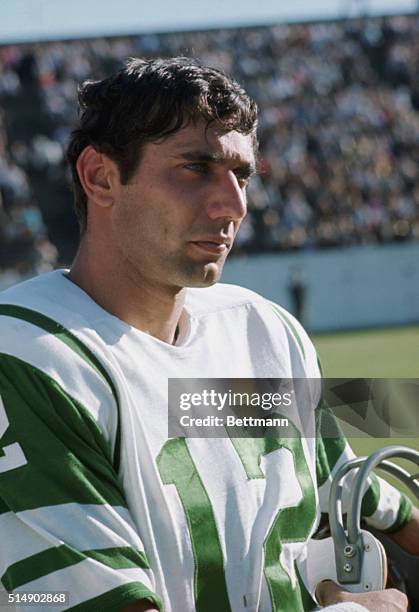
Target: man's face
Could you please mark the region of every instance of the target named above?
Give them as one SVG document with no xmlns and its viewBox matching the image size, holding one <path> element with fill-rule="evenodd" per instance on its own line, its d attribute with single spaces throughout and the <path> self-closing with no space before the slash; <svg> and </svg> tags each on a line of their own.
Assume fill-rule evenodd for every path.
<svg viewBox="0 0 419 612">
<path fill-rule="evenodd" d="M 246 187 L 255 165 L 252 138 L 234 131 L 224 132 L 214 125 L 205 130 L 205 124 L 200 122 L 186 127 L 158 143 L 147 144 L 144 148 L 138 169 L 127 185 L 121 185 L 118 200 L 112 210 L 112 229 L 115 248 L 127 272 L 155 284 L 173 288 L 210 286 L 219 279 L 226 258 L 246 211 Z"/>
</svg>

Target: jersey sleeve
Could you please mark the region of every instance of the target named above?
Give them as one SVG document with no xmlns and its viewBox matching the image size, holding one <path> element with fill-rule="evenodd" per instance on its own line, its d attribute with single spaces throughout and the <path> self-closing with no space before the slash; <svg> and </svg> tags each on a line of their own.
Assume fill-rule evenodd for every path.
<svg viewBox="0 0 419 612">
<path fill-rule="evenodd" d="M 354 453 L 329 407 L 321 400 L 316 412 L 317 429 L 316 450 L 316 467 L 320 509 L 323 515 L 328 513 L 328 501 L 331 483 L 334 476 L 343 464 L 355 457 Z M 411 516 L 412 504 L 408 498 L 385 480 L 372 474 L 369 479 L 369 485 L 364 495 L 361 508 L 361 515 L 370 526 L 389 533 L 399 530 L 407 523 Z M 343 514 L 347 511 L 353 480 L 356 474 L 356 470 L 351 470 L 343 480 L 342 509 Z"/>
<path fill-rule="evenodd" d="M 334 476 L 343 464 L 356 457 L 331 410 L 323 400 L 321 392 L 321 384 L 309 386 L 314 390 L 312 394 L 312 405 L 317 407 L 315 411 L 316 431 L 316 471 L 320 510 L 322 517 L 321 524 L 327 521 L 329 491 Z M 362 516 L 370 526 L 389 533 L 399 530 L 407 523 L 411 515 L 412 504 L 408 498 L 385 480 L 372 474 L 369 480 L 369 486 L 364 495 L 361 510 Z M 294 360 L 293 367 L 294 376 L 303 376 L 314 380 L 323 376 L 315 348 L 305 331 L 296 319 L 273 302 L 272 306 L 290 332 L 290 338 L 294 338 L 295 354 L 299 353 L 303 364 L 304 374 L 302 374 L 298 363 Z M 343 480 L 342 510 L 345 514 L 347 509 L 353 480 L 357 470 L 352 470 Z"/>
<path fill-rule="evenodd" d="M 154 591 L 154 579 L 143 547 L 130 514 L 113 463 L 111 445 L 89 411 L 56 380 L 32 364 L 4 352 L 0 356 L 0 573 L 2 586 L 8 591 L 67 592 L 70 604 L 64 607 L 47 606 L 49 610 L 67 609 L 87 612 L 92 610 L 113 611 L 140 599 L 147 599 L 161 610 L 163 605 Z"/>
</svg>

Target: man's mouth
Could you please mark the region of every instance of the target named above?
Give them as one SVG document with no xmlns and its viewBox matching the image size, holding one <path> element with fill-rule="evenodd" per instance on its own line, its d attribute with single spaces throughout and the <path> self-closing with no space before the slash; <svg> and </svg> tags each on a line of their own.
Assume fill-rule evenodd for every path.
<svg viewBox="0 0 419 612">
<path fill-rule="evenodd" d="M 226 253 L 230 248 L 232 243 L 232 239 L 230 237 L 221 235 L 208 235 L 199 237 L 197 240 L 189 241 L 192 245 L 201 251 L 208 252 L 206 253 L 221 254 Z"/>
<path fill-rule="evenodd" d="M 191 241 L 191 244 L 197 248 L 204 251 L 217 254 L 222 254 L 228 250 L 229 246 L 226 242 L 221 242 L 202 240 L 197 241 Z"/>
</svg>

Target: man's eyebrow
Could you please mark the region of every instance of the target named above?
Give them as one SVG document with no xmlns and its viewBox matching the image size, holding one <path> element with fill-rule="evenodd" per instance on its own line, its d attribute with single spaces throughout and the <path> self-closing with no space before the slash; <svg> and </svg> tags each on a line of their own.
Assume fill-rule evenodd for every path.
<svg viewBox="0 0 419 612">
<path fill-rule="evenodd" d="M 225 157 L 222 153 L 213 152 L 206 150 L 190 150 L 178 153 L 175 157 L 184 159 L 184 160 L 196 162 L 215 163 L 231 162 L 235 160 L 236 158 Z M 240 168 L 250 176 L 256 173 L 257 169 L 255 160 L 246 161 L 238 158 L 236 168 Z"/>
</svg>

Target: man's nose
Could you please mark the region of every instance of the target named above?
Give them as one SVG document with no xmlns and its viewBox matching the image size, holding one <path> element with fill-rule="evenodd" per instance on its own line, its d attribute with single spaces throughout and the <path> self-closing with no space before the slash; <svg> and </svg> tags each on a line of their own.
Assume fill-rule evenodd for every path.
<svg viewBox="0 0 419 612">
<path fill-rule="evenodd" d="M 245 190 L 241 187 L 237 178 L 233 171 L 229 170 L 220 176 L 214 182 L 207 205 L 207 214 L 209 218 L 213 220 L 221 218 L 227 218 L 234 221 L 240 221 L 246 214 L 247 209 L 246 202 L 246 195 Z"/>
</svg>

